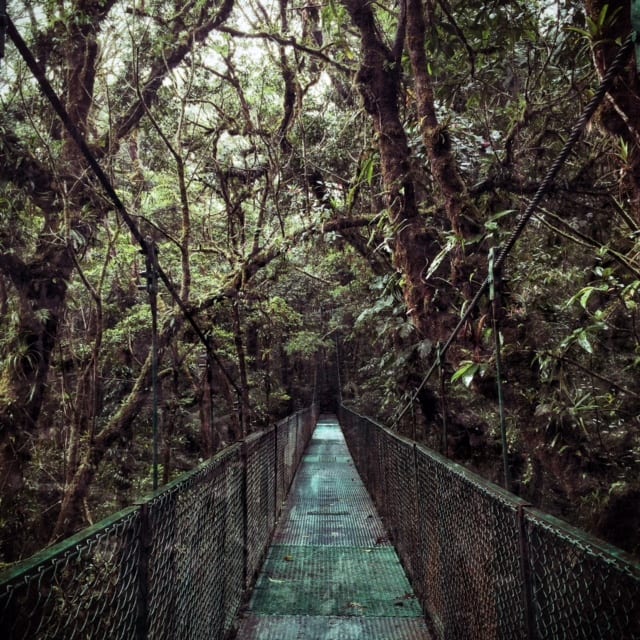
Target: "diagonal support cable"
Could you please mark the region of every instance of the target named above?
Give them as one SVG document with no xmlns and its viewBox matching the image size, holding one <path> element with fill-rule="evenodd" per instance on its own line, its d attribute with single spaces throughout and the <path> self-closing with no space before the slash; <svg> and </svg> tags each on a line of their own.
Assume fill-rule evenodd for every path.
<svg viewBox="0 0 640 640">
<path fill-rule="evenodd" d="M 49 101 L 96 176 L 115 208 L 146 255 L 150 256 L 153 248 L 145 238 L 131 216 L 105 173 L 87 144 L 82 134 L 70 117 L 64 106 L 9 16 L 5 16 L 7 33 L 26 63 L 39 85 L 42 92 Z M 209 339 L 195 319 L 192 313 L 185 304 L 166 272 L 158 264 L 157 272 L 170 294 L 204 346 L 208 354 L 213 357 L 226 379 L 236 392 L 240 394 L 239 388 L 212 347 Z"/>
<path fill-rule="evenodd" d="M 563 148 L 548 171 L 530 203 L 519 219 L 516 227 L 495 260 L 494 267 L 496 273 L 500 272 L 509 254 L 520 237 L 546 194 L 551 188 L 556 177 L 568 158 L 574 146 L 580 138 L 585 128 L 610 89 L 613 82 L 626 63 L 634 46 L 633 35 L 629 35 L 619 49 L 601 82 L 597 90 L 573 128 Z M 438 358 L 443 358 L 446 353 L 484 294 L 485 294 L 490 284 L 487 276 L 468 305 L 464 313 L 446 341 L 439 351 Z M 407 404 L 394 420 L 391 428 L 395 427 L 413 403 L 438 366 L 436 359 Z"/>
</svg>

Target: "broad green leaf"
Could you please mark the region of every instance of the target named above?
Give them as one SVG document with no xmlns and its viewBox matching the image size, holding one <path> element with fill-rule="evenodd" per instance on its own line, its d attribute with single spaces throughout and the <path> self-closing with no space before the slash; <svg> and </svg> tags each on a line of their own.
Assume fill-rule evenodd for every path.
<svg viewBox="0 0 640 640">
<path fill-rule="evenodd" d="M 455 382 L 459 380 L 468 388 L 471 384 L 474 377 L 480 368 L 480 364 L 472 361 L 465 360 L 461 362 L 461 365 L 457 371 L 452 375 L 451 382 Z"/>
<path fill-rule="evenodd" d="M 593 354 L 594 352 L 593 348 L 588 338 L 586 331 L 580 331 L 576 336 L 578 344 L 589 354 Z"/>
</svg>

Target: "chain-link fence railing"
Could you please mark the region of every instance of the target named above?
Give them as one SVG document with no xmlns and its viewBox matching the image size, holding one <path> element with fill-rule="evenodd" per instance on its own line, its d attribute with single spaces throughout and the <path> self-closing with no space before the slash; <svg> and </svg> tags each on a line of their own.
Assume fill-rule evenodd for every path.
<svg viewBox="0 0 640 640">
<path fill-rule="evenodd" d="M 310 409 L 298 413 L 272 427 L 230 447 L 147 498 L 26 561 L 0 573 L 0 628 L 3 637 L 12 640 L 105 640 L 167 639 L 176 640 L 222 639 L 232 625 L 246 589 L 252 584 L 265 552 L 282 504 L 317 419 L 317 411 Z"/>
<path fill-rule="evenodd" d="M 362 478 L 371 493 L 439 640 L 552 640 L 640 640 L 640 566 L 622 552 L 534 508 L 513 495 L 438 454 L 401 437 L 342 406 L 340 418 L 348 444 Z"/>
</svg>

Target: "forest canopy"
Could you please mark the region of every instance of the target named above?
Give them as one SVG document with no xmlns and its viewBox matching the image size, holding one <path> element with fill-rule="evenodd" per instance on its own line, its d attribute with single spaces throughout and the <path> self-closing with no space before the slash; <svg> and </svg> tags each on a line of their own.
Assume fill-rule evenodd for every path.
<svg viewBox="0 0 640 640">
<path fill-rule="evenodd" d="M 638 302 L 640 283 L 640 82 L 634 55 L 629 56 L 498 275 L 494 305 L 486 295 L 470 310 L 469 305 L 488 274 L 490 251 L 503 247 L 632 29 L 630 2 L 403 0 L 199 0 L 167 2 L 152 0 L 14 0 L 7 11 L 11 22 L 0 70 L 0 562 L 13 562 L 118 509 L 152 488 L 153 370 L 157 352 L 161 484 L 228 444 L 317 399 L 318 381 L 337 368 L 344 401 L 501 483 L 504 479 L 498 400 L 502 396 L 511 491 L 633 553 L 640 553 L 640 348 Z M 466 313 L 468 318 L 429 382 L 422 384 L 442 345 Z M 78 131 L 122 206 L 115 204 L 71 133 Z M 12 28 L 23 38 L 37 69 L 18 48 Z M 157 283 L 146 278 L 155 259 L 162 273 Z M 51 93 L 59 98 L 67 123 L 52 108 Z M 498 348 L 501 358 L 502 394 L 496 392 Z"/>
</svg>

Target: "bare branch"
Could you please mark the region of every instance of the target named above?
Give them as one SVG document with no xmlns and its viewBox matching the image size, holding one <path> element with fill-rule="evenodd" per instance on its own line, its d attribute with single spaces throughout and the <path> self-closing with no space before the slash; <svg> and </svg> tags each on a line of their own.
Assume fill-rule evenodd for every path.
<svg viewBox="0 0 640 640">
<path fill-rule="evenodd" d="M 325 45 L 322 49 L 316 49 L 300 43 L 293 37 L 284 37 L 275 33 L 261 32 L 247 33 L 231 27 L 224 26 L 217 29 L 219 31 L 231 35 L 238 38 L 269 40 L 282 46 L 289 46 L 299 51 L 306 53 L 319 59 L 334 67 L 344 73 L 349 74 L 353 74 L 355 69 L 342 64 L 331 58 L 322 51 L 330 48 L 332 44 Z"/>
</svg>

